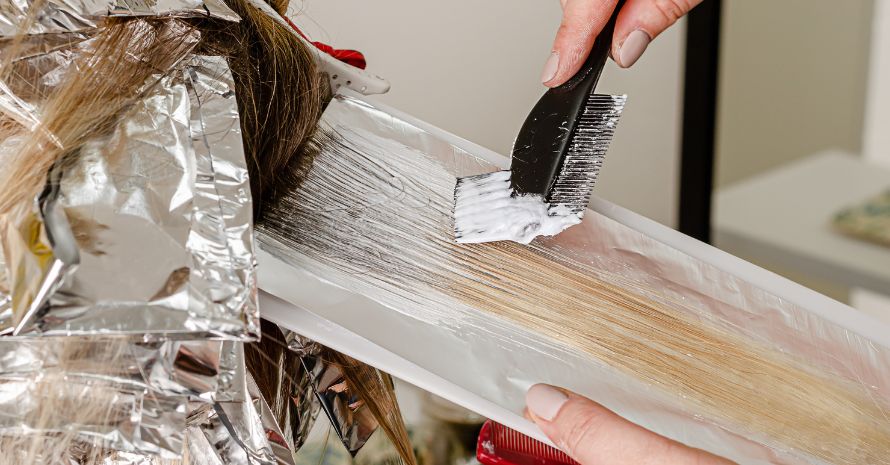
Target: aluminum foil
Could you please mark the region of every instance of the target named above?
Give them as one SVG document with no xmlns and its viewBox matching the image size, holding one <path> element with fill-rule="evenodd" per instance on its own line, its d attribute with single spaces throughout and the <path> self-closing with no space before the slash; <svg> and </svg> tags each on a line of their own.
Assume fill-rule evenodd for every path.
<svg viewBox="0 0 890 465">
<path fill-rule="evenodd" d="M 75 432 L 74 441 L 86 444 L 99 444 L 114 450 L 154 454 L 171 458 L 178 457 L 181 451 L 188 395 L 206 395 L 208 389 L 215 388 L 210 370 L 197 374 L 192 368 L 198 366 L 214 368 L 214 345 L 218 351 L 218 343 L 202 342 L 206 347 L 174 342 L 132 344 L 122 340 L 88 340 L 73 338 L 45 338 L 26 341 L 5 339 L 0 342 L 0 436 L 18 436 L 34 434 L 58 434 Z"/>
<path fill-rule="evenodd" d="M 6 229 L 4 251 L 12 282 L 12 312 L 0 313 L 0 331 L 17 335 L 72 335 L 127 334 L 138 336 L 189 338 L 206 337 L 249 339 L 257 336 L 258 328 L 250 194 L 232 78 L 224 57 L 193 56 L 171 75 L 161 77 L 148 96 L 118 124 L 113 133 L 90 142 L 65 169 L 51 173 L 51 182 L 34 211 Z M 34 69 L 47 71 L 38 82 L 51 86 L 59 72 L 71 63 L 66 49 L 54 49 L 50 54 L 33 56 Z M 89 40 L 72 45 L 76 47 L 89 46 Z"/>
<path fill-rule="evenodd" d="M 98 27 L 106 17 L 123 16 L 146 16 L 211 17 L 231 21 L 241 20 L 222 0 L 10 0 L 0 3 L 0 39 L 19 34 L 45 34 L 82 31 Z"/>
<path fill-rule="evenodd" d="M 295 332 L 288 330 L 285 328 L 281 328 L 284 334 L 288 349 L 301 356 L 316 356 L 320 354 L 323 349 L 321 345 Z"/>
<path fill-rule="evenodd" d="M 427 385 L 443 387 L 438 395 L 509 418 L 519 430 L 538 431 L 521 419 L 525 390 L 537 381 L 560 385 L 589 396 L 632 421 L 674 439 L 744 463 L 825 463 L 820 459 L 701 410 L 682 395 L 636 377 L 520 325 L 492 315 L 482 304 L 470 305 L 473 295 L 456 295 L 456 290 L 471 290 L 473 281 L 509 290 L 509 276 L 495 282 L 472 266 L 474 254 L 484 257 L 486 248 L 521 247 L 502 243 L 449 249 L 454 179 L 505 167 L 506 159 L 401 113 L 354 97 L 340 96 L 327 107 L 321 127 L 333 136 L 298 189 L 268 211 L 257 228 L 260 247 L 260 285 L 263 290 L 327 319 L 318 333 L 333 333 L 338 326 L 381 348 L 387 355 L 405 361 L 406 375 L 415 375 L 418 366 L 428 371 Z M 534 242 L 528 251 L 554 263 L 584 272 L 609 285 L 629 289 L 669 308 L 686 321 L 700 322 L 720 333 L 801 361 L 866 393 L 879 404 L 890 401 L 890 340 L 888 328 L 845 306 L 594 197 L 582 223 L 556 237 Z M 300 320 L 280 311 L 273 320 L 298 332 Z M 339 339 L 331 338 L 325 343 L 338 350 Z M 554 276 L 552 286 L 562 283 Z"/>
<path fill-rule="evenodd" d="M 292 450 L 265 400 L 250 375 L 240 378 L 238 391 L 242 392 L 246 397 L 233 396 L 231 401 L 194 405 L 188 419 L 187 440 L 191 465 L 239 465 L 246 464 L 269 465 L 294 465 L 295 461 Z"/>
<path fill-rule="evenodd" d="M 334 430 L 348 451 L 354 456 L 367 441 L 377 428 L 379 424 L 367 408 L 363 408 L 363 403 L 356 393 L 351 392 L 339 367 L 317 356 L 303 356 L 301 360 L 312 381 L 312 387 L 322 409 L 330 421 Z"/>
<path fill-rule="evenodd" d="M 276 405 L 285 404 L 283 418 L 277 418 L 278 424 L 284 426 L 284 439 L 292 450 L 298 451 L 307 439 L 317 418 L 321 405 L 320 400 L 316 394 L 316 382 L 305 369 L 305 357 L 314 357 L 320 355 L 323 347 L 317 343 L 285 329 L 280 328 L 285 340 L 280 342 L 285 343 L 290 351 L 300 358 L 300 369 L 285 373 L 292 383 L 289 393 L 283 394 L 281 398 L 265 399 L 269 405 Z"/>
<path fill-rule="evenodd" d="M 293 381 L 292 391 L 283 399 L 266 399 L 271 403 L 286 403 L 287 407 L 285 418 L 279 418 L 277 423 L 286 425 L 284 439 L 294 452 L 303 445 L 316 419 L 319 409 L 323 410 L 342 443 L 351 454 L 356 454 L 368 440 L 378 425 L 357 395 L 349 390 L 339 366 L 329 361 L 324 357 L 331 352 L 316 342 L 287 329 L 281 328 L 284 340 L 279 342 L 287 344 L 288 349 L 299 357 L 301 368 L 300 373 L 289 373 L 285 374 Z"/>
</svg>

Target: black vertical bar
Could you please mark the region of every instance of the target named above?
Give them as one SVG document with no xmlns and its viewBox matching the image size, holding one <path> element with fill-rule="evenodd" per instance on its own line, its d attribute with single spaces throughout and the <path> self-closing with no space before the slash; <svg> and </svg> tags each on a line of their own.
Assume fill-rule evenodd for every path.
<svg viewBox="0 0 890 465">
<path fill-rule="evenodd" d="M 706 0 L 688 14 L 687 28 L 683 110 L 679 211 L 679 231 L 705 242 L 710 242 L 711 204 L 713 188 L 718 76 L 721 9 L 721 0 Z"/>
</svg>

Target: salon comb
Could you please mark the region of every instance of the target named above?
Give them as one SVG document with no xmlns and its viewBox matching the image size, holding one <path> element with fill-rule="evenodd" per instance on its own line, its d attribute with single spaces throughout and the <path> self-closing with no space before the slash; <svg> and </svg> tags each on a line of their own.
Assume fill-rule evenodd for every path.
<svg viewBox="0 0 890 465">
<path fill-rule="evenodd" d="M 554 235 L 581 221 L 608 147 L 626 100 L 625 96 L 596 95 L 594 91 L 609 55 L 617 14 L 624 2 L 619 0 L 614 13 L 596 39 L 588 57 L 579 71 L 564 84 L 548 90 L 535 105 L 522 126 L 513 146 L 510 170 L 459 178 L 455 188 L 455 239 L 461 243 L 475 243 L 505 240 L 527 243 L 539 235 Z"/>
<path fill-rule="evenodd" d="M 488 420 L 483 424 L 478 437 L 476 453 L 477 460 L 484 465 L 580 465 L 565 453 L 551 446 L 522 434 L 501 424 Z"/>
</svg>

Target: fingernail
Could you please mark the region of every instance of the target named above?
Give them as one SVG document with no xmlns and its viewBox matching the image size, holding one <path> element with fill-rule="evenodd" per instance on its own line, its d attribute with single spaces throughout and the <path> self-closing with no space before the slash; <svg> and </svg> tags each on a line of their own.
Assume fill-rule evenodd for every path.
<svg viewBox="0 0 890 465">
<path fill-rule="evenodd" d="M 542 83 L 546 83 L 551 80 L 555 77 L 558 71 L 559 65 L 559 52 L 553 51 L 548 59 L 545 64 L 542 75 Z"/>
<path fill-rule="evenodd" d="M 550 422 L 557 414 L 561 408 L 568 400 L 568 398 L 565 393 L 549 385 L 543 384 L 536 384 L 529 389 L 526 395 L 526 401 L 528 409 L 537 417 Z"/>
<path fill-rule="evenodd" d="M 629 34 L 625 40 L 621 45 L 619 51 L 619 63 L 621 67 L 628 68 L 637 62 L 647 48 L 651 40 L 650 36 L 644 31 L 640 30 L 635 30 Z"/>
</svg>

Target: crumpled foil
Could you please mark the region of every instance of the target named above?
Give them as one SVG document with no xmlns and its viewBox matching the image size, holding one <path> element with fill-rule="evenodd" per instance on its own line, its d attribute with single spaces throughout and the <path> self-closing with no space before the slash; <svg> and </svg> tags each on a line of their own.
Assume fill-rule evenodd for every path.
<svg viewBox="0 0 890 465">
<path fill-rule="evenodd" d="M 26 425 L 34 432 L 57 432 L 75 425 L 79 441 L 87 443 L 101 442 L 104 447 L 119 451 L 158 454 L 171 457 L 180 455 L 188 401 L 208 404 L 213 401 L 243 401 L 246 395 L 243 351 L 239 351 L 241 343 L 206 340 L 139 342 L 93 338 L 42 338 L 22 339 L 0 338 L 0 435 L 21 433 L 22 425 Z M 89 392 L 104 389 L 116 396 L 113 404 L 97 406 L 121 413 L 108 422 L 106 417 L 82 416 L 77 410 L 72 417 L 63 412 L 58 418 L 40 423 L 43 402 L 63 398 L 88 399 L 77 406 L 89 405 Z M 65 380 L 56 386 L 46 380 Z"/>
<path fill-rule="evenodd" d="M 0 3 L 0 39 L 18 34 L 45 34 L 65 32 L 76 32 L 99 27 L 104 18 L 118 16 L 163 16 L 194 17 L 207 16 L 232 21 L 239 21 L 239 17 L 221 0 L 156 0 L 152 1 L 138 0 L 11 0 Z"/>
<path fill-rule="evenodd" d="M 194 404 L 188 418 L 187 441 L 191 465 L 236 465 L 247 464 L 270 465 L 293 465 L 295 461 L 292 449 L 267 403 L 250 375 L 243 372 L 225 389 L 234 391 L 227 401 L 219 401 L 212 404 Z M 234 343 L 233 349 L 243 361 L 243 343 Z"/>
<path fill-rule="evenodd" d="M 323 348 L 320 344 L 295 332 L 282 328 L 281 329 L 285 336 L 285 341 L 287 344 L 289 350 L 301 356 L 314 356 L 319 355 Z"/>
<path fill-rule="evenodd" d="M 150 456 L 177 458 L 186 443 L 192 464 L 293 464 L 293 455 L 270 410 L 244 369 L 243 343 L 230 341 L 172 341 L 145 343 L 132 343 L 123 339 L 43 338 L 20 340 L 0 339 L 0 435 L 21 435 L 23 425 L 32 433 L 51 434 L 75 431 L 77 442 L 84 447 L 101 443 L 107 464 L 151 463 Z M 59 414 L 40 410 L 50 398 L 57 403 L 59 398 L 70 398 L 77 408 Z M 102 403 L 100 398 L 90 396 L 91 391 L 115 395 L 115 402 L 109 406 Z M 110 410 L 110 416 L 104 410 L 89 414 L 91 404 Z M 70 453 L 77 454 L 77 446 Z"/>
<path fill-rule="evenodd" d="M 253 249 L 251 199 L 232 78 L 223 57 L 192 56 L 178 71 L 161 79 L 139 106 L 122 119 L 113 132 L 86 145 L 74 162 L 50 176 L 58 182 L 50 185 L 31 214 L 5 229 L 4 251 L 11 281 L 12 311 L 0 312 L 0 333 L 19 335 L 85 335 L 108 334 L 178 338 L 213 337 L 249 339 L 259 334 Z M 48 70 L 38 81 L 49 87 L 70 62 L 66 48 L 33 57 L 34 70 Z M 89 40 L 72 45 L 76 47 L 89 46 Z"/>
<path fill-rule="evenodd" d="M 379 425 L 377 421 L 355 392 L 350 390 L 339 366 L 329 362 L 320 357 L 307 355 L 301 358 L 304 367 L 309 374 L 314 392 L 320 403 L 322 409 L 330 421 L 334 430 L 347 450 L 354 456 L 367 441 Z"/>
<path fill-rule="evenodd" d="M 298 357 L 299 362 L 298 369 L 294 370 L 293 366 L 281 367 L 282 370 L 289 370 L 283 373 L 291 384 L 287 393 L 280 393 L 278 398 L 265 399 L 268 405 L 285 406 L 281 411 L 281 417 L 277 417 L 278 424 L 283 426 L 284 439 L 294 451 L 298 451 L 307 439 L 317 418 L 321 405 L 315 389 L 316 384 L 305 368 L 304 357 L 319 355 L 323 349 L 321 345 L 304 337 L 280 327 L 285 340 L 276 342 L 286 344 L 289 351 Z M 270 334 L 264 333 L 263 337 L 270 338 Z M 263 323 L 275 324 L 267 321 Z"/>
<path fill-rule="evenodd" d="M 359 451 L 378 427 L 378 423 L 357 395 L 349 389 L 339 366 L 325 358 L 331 352 L 315 341 L 282 327 L 278 327 L 284 336 L 284 342 L 290 351 L 299 356 L 302 369 L 300 373 L 287 374 L 295 384 L 288 398 L 275 400 L 287 402 L 288 412 L 287 418 L 279 420 L 279 424 L 287 423 L 286 441 L 297 451 L 305 441 L 315 421 L 319 409 L 323 410 L 345 448 L 353 455 Z"/>
<path fill-rule="evenodd" d="M 188 439 L 189 412 L 233 409 L 224 417 L 236 440 L 272 450 L 262 434 L 252 443 L 246 435 L 259 420 L 247 389 L 242 341 L 259 336 L 254 267 L 251 199 L 232 77 L 224 57 L 191 55 L 168 73 L 149 79 L 146 95 L 109 132 L 88 142 L 72 161 L 52 168 L 46 188 L 26 215 L 5 221 L 0 279 L 0 357 L 0 437 L 25 438 L 31 433 L 72 436 L 74 444 L 68 453 L 72 464 L 80 462 L 82 454 L 103 455 L 106 464 L 154 464 L 158 457 L 178 460 Z M 8 82 L 0 82 L 0 111 L 31 130 L 39 127 L 42 102 L 63 80 L 79 54 L 93 47 L 104 16 L 211 16 L 235 21 L 239 20 L 221 1 L 162 0 L 156 3 L 49 0 L 0 5 L 0 56 L 10 44 L 26 51 Z M 193 47 L 200 38 L 197 30 L 185 29 L 170 32 Z M 32 25 L 15 24 L 35 4 L 42 8 Z M 32 33 L 12 41 L 4 38 L 10 31 Z M 0 141 L 0 157 L 18 141 Z M 137 20 L 127 24 L 153 31 L 149 23 Z M 166 28 L 186 28 L 186 22 L 168 22 Z M 61 407 L 47 419 L 45 407 Z"/>
<path fill-rule="evenodd" d="M 100 444 L 115 450 L 154 454 L 170 458 L 178 457 L 182 448 L 188 396 L 206 394 L 205 390 L 215 387 L 210 374 L 190 371 L 191 366 L 214 367 L 212 346 L 203 351 L 194 346 L 187 348 L 176 342 L 132 344 L 125 341 L 87 340 L 72 338 L 45 338 L 36 340 L 0 340 L 0 436 L 11 435 L 20 436 L 24 430 L 31 434 L 73 434 L 77 442 Z M 202 359 L 200 355 L 210 355 L 210 360 Z M 209 340 L 202 344 L 219 345 Z"/>
</svg>

